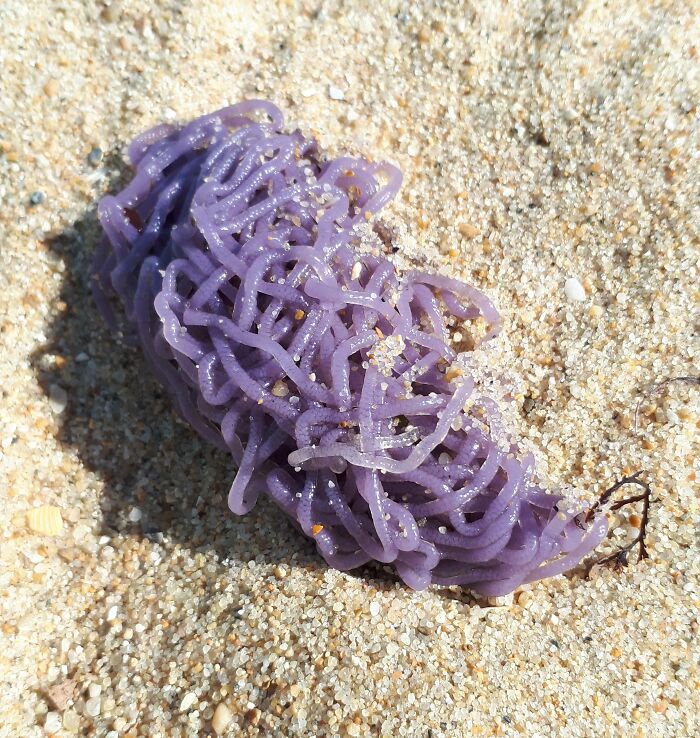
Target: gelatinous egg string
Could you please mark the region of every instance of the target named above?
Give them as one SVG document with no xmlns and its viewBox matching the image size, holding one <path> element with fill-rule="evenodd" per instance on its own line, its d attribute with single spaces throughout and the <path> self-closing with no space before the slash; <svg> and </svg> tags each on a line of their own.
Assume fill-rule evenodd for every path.
<svg viewBox="0 0 700 738">
<path fill-rule="evenodd" d="M 406 584 L 419 589 L 433 583 L 466 585 L 485 595 L 503 595 L 521 584 L 568 570 L 601 541 L 608 530 L 602 509 L 587 517 L 585 506 L 571 504 L 534 483 L 532 456 L 519 457 L 509 438 L 500 431 L 498 406 L 480 394 L 469 367 L 469 354 L 457 354 L 449 341 L 448 318 L 454 318 L 463 330 L 481 324 L 486 342 L 499 330 L 499 315 L 485 295 L 458 280 L 418 271 L 400 273 L 380 249 L 358 249 L 359 232 L 398 192 L 402 174 L 393 166 L 352 157 L 323 159 L 315 142 L 298 131 L 285 132 L 281 112 L 267 101 L 246 101 L 198 119 L 182 127 L 160 126 L 135 139 L 129 150 L 135 176 L 121 192 L 101 200 L 98 213 L 105 235 L 96 255 L 93 285 L 96 299 L 111 326 L 117 327 L 109 296 L 118 296 L 156 377 L 171 394 L 180 412 L 204 438 L 231 452 L 237 470 L 229 495 L 229 507 L 239 515 L 250 511 L 262 491 L 287 513 L 330 565 L 346 571 L 372 560 L 393 565 Z"/>
</svg>

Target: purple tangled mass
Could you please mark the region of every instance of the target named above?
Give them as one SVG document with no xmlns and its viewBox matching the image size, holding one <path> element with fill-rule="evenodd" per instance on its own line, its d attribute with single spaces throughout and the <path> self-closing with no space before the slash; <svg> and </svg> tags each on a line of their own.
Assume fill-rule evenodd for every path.
<svg viewBox="0 0 700 738">
<path fill-rule="evenodd" d="M 156 377 L 168 389 L 181 413 L 204 438 L 230 452 L 238 469 L 228 497 L 233 513 L 247 514 L 262 490 L 291 517 L 331 566 L 346 571 L 372 560 L 392 565 L 410 587 L 462 584 L 490 597 L 508 593 L 521 584 L 566 571 L 592 550 L 608 532 L 604 514 L 587 521 L 584 512 L 532 481 L 533 457 L 518 458 L 513 445 L 497 440 L 498 408 L 483 395 L 450 344 L 446 320 L 451 316 L 466 325 L 480 318 L 490 326 L 485 341 L 498 331 L 499 315 L 485 295 L 459 281 L 418 271 L 403 274 L 377 249 L 357 249 L 360 228 L 398 193 L 402 174 L 389 164 L 348 157 L 324 161 L 315 142 L 298 132 L 285 133 L 281 112 L 268 101 L 246 101 L 181 126 L 161 125 L 136 138 L 128 152 L 136 174 L 124 190 L 99 202 L 99 216 L 105 235 L 96 255 L 93 284 L 97 304 L 114 330 L 118 326 L 108 296 L 118 295 Z"/>
</svg>

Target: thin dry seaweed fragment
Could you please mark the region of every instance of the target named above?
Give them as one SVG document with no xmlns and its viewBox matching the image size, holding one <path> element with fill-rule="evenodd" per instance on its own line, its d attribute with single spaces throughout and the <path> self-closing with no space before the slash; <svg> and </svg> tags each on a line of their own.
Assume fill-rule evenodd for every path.
<svg viewBox="0 0 700 738">
<path fill-rule="evenodd" d="M 600 497 L 586 515 L 587 521 L 592 520 L 598 510 L 605 508 L 612 512 L 617 511 L 630 504 L 643 503 L 639 531 L 636 537 L 630 542 L 610 554 L 592 562 L 588 569 L 589 573 L 593 566 L 606 564 L 612 562 L 617 570 L 628 564 L 628 554 L 634 547 L 638 545 L 638 562 L 649 557 L 645 541 L 649 520 L 650 506 L 656 501 L 651 499 L 651 486 L 640 478 L 642 472 L 638 472 L 632 475 L 624 477 L 602 493 Z M 643 492 L 637 495 L 633 495 L 611 503 L 609 503 L 616 491 L 627 485 L 636 485 L 642 488 Z"/>
</svg>

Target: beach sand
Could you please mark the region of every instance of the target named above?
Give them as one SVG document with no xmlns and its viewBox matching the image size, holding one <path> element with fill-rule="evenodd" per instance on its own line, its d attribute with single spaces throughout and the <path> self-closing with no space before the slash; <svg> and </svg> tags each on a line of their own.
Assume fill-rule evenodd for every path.
<svg viewBox="0 0 700 738">
<path fill-rule="evenodd" d="M 141 1 L 7 0 L 0 5 L 0 496 L 0 736 L 174 737 L 215 735 L 211 718 L 226 736 L 361 736 L 442 738 L 468 736 L 608 736 L 689 738 L 700 733 L 700 494 L 698 480 L 700 393 L 691 383 L 670 383 L 635 407 L 650 386 L 671 377 L 698 377 L 700 189 L 700 3 L 694 1 L 408 2 Z M 400 227 L 401 258 L 458 275 L 491 295 L 504 316 L 504 366 L 522 387 L 511 412 L 517 434 L 535 447 L 543 477 L 593 498 L 624 474 L 642 470 L 654 493 L 647 560 L 624 569 L 583 569 L 520 589 L 513 597 L 488 602 L 456 587 L 412 592 L 376 567 L 346 574 L 330 570 L 273 506 L 263 502 L 244 519 L 231 515 L 225 501 L 233 470 L 228 457 L 207 447 L 176 416 L 135 349 L 121 347 L 105 329 L 88 292 L 89 265 L 98 237 L 95 202 L 128 175 L 123 161 L 126 142 L 158 122 L 184 120 L 249 96 L 269 98 L 328 149 L 388 158 L 404 170 L 404 187 L 387 215 Z M 616 517 L 605 553 L 637 532 L 639 510 Z M 45 505 L 60 509 L 61 529 L 41 535 L 31 510 Z"/>
</svg>

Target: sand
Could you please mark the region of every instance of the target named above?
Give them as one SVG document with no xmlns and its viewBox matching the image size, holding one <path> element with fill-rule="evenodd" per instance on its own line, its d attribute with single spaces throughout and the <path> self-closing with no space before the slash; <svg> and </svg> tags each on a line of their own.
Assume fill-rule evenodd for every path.
<svg viewBox="0 0 700 738">
<path fill-rule="evenodd" d="M 230 736 L 528 736 L 691 737 L 700 731 L 699 391 L 690 383 L 671 383 L 636 407 L 645 390 L 668 377 L 698 377 L 700 194 L 700 3 L 682 0 L 659 2 L 415 2 L 110 2 L 9 0 L 0 6 L 0 203 L 0 478 L 2 546 L 0 568 L 0 736 L 172 737 L 222 734 Z M 315 133 L 330 153 L 347 150 L 391 159 L 405 171 L 405 184 L 389 215 L 401 228 L 401 257 L 466 278 L 492 297 L 504 315 L 504 367 L 521 387 L 511 415 L 517 433 L 536 449 L 543 477 L 593 498 L 620 476 L 641 469 L 654 490 L 648 560 L 621 569 L 583 569 L 524 588 L 511 597 L 489 602 L 454 587 L 413 593 L 376 568 L 344 574 L 330 570 L 276 509 L 264 502 L 243 520 L 228 513 L 225 499 L 233 471 L 227 457 L 206 447 L 175 415 L 136 351 L 118 346 L 97 315 L 86 286 L 96 238 L 95 201 L 124 177 L 123 150 L 133 135 L 161 121 L 183 120 L 251 95 L 275 100 L 291 122 Z M 615 518 L 606 551 L 634 535 L 639 515 L 629 510 Z M 58 507 L 62 529 L 41 534 L 31 509 Z"/>
</svg>

